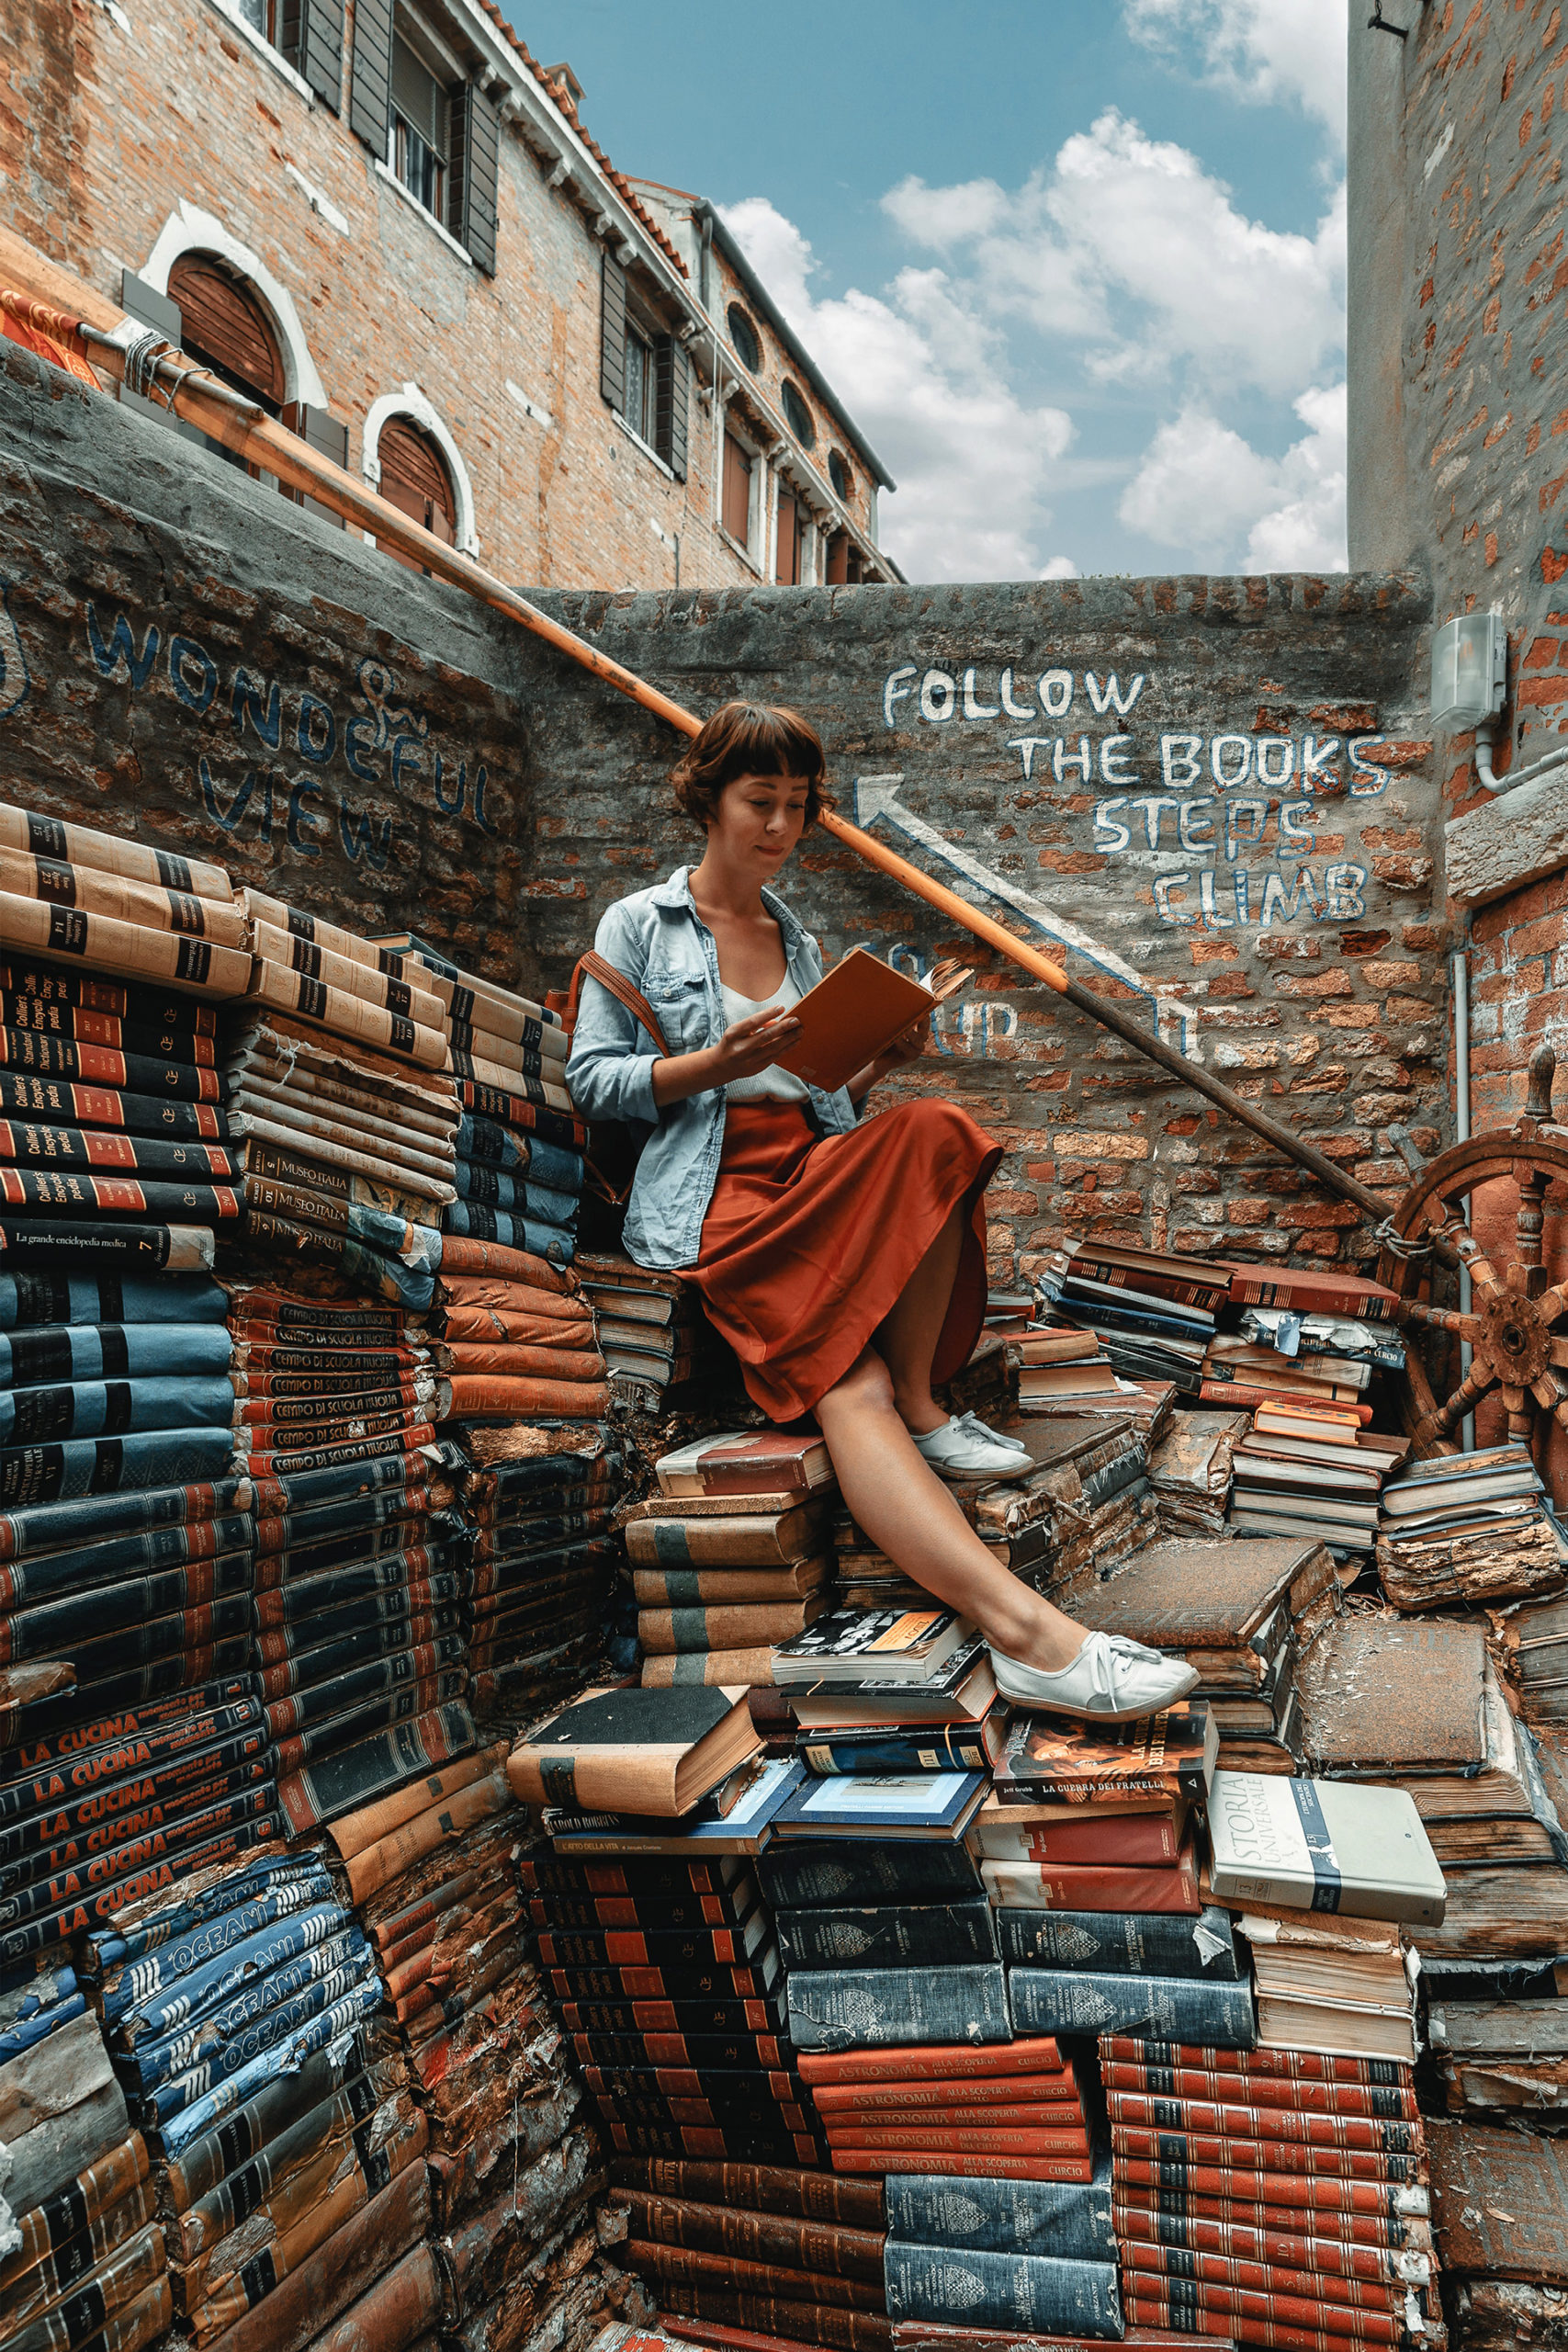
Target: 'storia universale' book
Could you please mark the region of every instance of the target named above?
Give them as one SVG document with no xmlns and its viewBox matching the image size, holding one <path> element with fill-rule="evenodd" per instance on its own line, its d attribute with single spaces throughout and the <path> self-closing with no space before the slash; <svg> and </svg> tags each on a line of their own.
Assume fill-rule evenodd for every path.
<svg viewBox="0 0 1568 2352">
<path fill-rule="evenodd" d="M 1404 1789 L 1223 1771 L 1215 1773 L 1209 1808 L 1213 1892 L 1221 1902 L 1285 1905 L 1423 1925 L 1441 1924 L 1446 1902 L 1445 1882 L 1413 1799 Z"/>
</svg>

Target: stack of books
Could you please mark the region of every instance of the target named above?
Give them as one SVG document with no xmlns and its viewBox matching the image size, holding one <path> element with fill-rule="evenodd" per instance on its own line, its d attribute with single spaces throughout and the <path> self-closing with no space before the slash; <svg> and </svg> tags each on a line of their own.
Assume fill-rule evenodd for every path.
<svg viewBox="0 0 1568 2352">
<path fill-rule="evenodd" d="M 1326 1406 L 1343 1408 L 1348 1418 L 1370 1422 L 1371 1410 L 1364 1396 L 1373 1368 L 1365 1362 L 1323 1354 L 1290 1356 L 1268 1341 L 1255 1342 L 1236 1334 L 1216 1333 L 1209 1341 L 1203 1359 L 1201 1394 L 1205 1401 L 1251 1410 L 1268 1405 L 1314 1408 Z"/>
<path fill-rule="evenodd" d="M 880 2181 L 841 2179 L 802 2169 L 742 2162 L 661 2161 L 616 2155 L 611 2165 L 613 2203 L 626 2217 L 628 2235 L 615 2250 L 626 2267 L 645 2280 L 660 2305 L 668 2336 L 711 2345 L 729 2342 L 734 2329 L 752 2330 L 761 2340 L 831 2347 L 831 2352 L 888 2352 L 883 2199 Z M 633 2352 L 632 2343 L 615 2344 L 619 2331 L 606 2330 L 593 2341 L 599 2352 Z M 659 2346 L 662 2340 L 639 2328 L 634 2337 L 637 2347 Z"/>
<path fill-rule="evenodd" d="M 1483 1450 L 1417 1462 L 1382 1487 L 1377 1538 L 1378 1570 L 1383 1591 L 1397 1608 L 1412 1611 L 1495 1603 L 1560 1590 L 1568 1579 L 1568 1542 L 1526 1444 L 1511 1442 Z"/>
<path fill-rule="evenodd" d="M 1082 1241 L 1053 1264 L 1042 1282 L 1043 1292 L 1061 1314 L 1095 1331 L 1114 1371 L 1133 1380 L 1169 1383 L 1182 1395 L 1198 1396 L 1202 1384 L 1205 1350 L 1214 1335 L 1216 1312 L 1227 1296 L 1228 1268 L 1202 1265 L 1165 1253 L 1112 1244 Z"/>
<path fill-rule="evenodd" d="M 1490 1613 L 1496 1654 L 1508 1681 L 1511 1701 L 1527 1725 L 1552 1736 L 1568 1722 L 1568 1601 L 1556 1598 L 1515 1602 Z"/>
<path fill-rule="evenodd" d="M 1456 2335 L 1468 2344 L 1501 2345 L 1540 2339 L 1562 2312 L 1568 2290 L 1568 2191 L 1555 2141 L 1468 2123 L 1436 2121 L 1428 2126 L 1433 2219 L 1448 2281 Z"/>
<path fill-rule="evenodd" d="M 1568 1944 L 1568 1881 L 1562 1826 L 1545 1787 L 1533 1737 L 1508 1704 L 1506 1690 L 1489 1661 L 1483 1626 L 1450 1619 L 1354 1616 L 1332 1622 L 1303 1663 L 1299 1679 L 1304 1751 L 1314 1777 L 1400 1786 L 1409 1793 L 1445 1878 L 1448 1902 L 1440 1923 L 1417 1923 L 1407 1928 L 1434 1998 L 1450 1988 L 1469 1996 L 1553 1985 L 1552 1967 Z"/>
<path fill-rule="evenodd" d="M 1431 2059 L 1450 2114 L 1519 2120 L 1529 2129 L 1541 2119 L 1559 2120 L 1568 2106 L 1568 2057 L 1562 2006 L 1551 1983 L 1541 1983 L 1542 1998 L 1471 1999 L 1444 1993 L 1428 2006 L 1427 2020 Z"/>
<path fill-rule="evenodd" d="M 701 1382 L 705 1402 L 715 1390 L 739 1386 L 733 1357 L 705 1318 L 697 1289 L 682 1275 L 641 1267 L 623 1255 L 579 1252 L 575 1267 L 595 1319 L 599 1343 L 617 1400 L 642 1410 L 662 1413 L 694 1382 Z"/>
<path fill-rule="evenodd" d="M 164 2229 L 155 2218 L 155 2196 L 145 2140 L 130 2127 L 125 2097 L 111 2069 L 97 2017 L 87 2013 L 72 1968 L 66 1965 L 7 1985 L 6 2029 L 0 2032 L 0 2109 L 6 2133 L 7 2250 L 0 2264 L 7 2340 L 17 2345 L 81 2342 L 100 2312 L 113 2313 L 114 2341 L 135 2352 L 164 2333 L 173 2314 Z"/>
<path fill-rule="evenodd" d="M 1251 1427 L 1248 1414 L 1187 1409 L 1177 1415 L 1149 1455 L 1149 1480 L 1156 1509 L 1158 1532 L 1162 1536 L 1218 1535 L 1224 1532 L 1232 1489 L 1235 1449 Z"/>
<path fill-rule="evenodd" d="M 1228 2047 L 1175 2036 L 1108 2033 L 1099 2044 L 1112 2140 L 1114 2220 L 1121 2255 L 1123 2309 L 1132 2326 L 1297 2346 L 1445 2341 L 1427 2214 L 1427 2154 L 1410 2067 L 1389 2061 L 1288 2048 Z"/>
<path fill-rule="evenodd" d="M 829 1527 L 837 1489 L 826 1444 L 819 1435 L 765 1429 L 716 1433 L 665 1454 L 654 1464 L 660 1493 L 630 1508 L 624 1532 L 633 1579 L 645 1687 L 691 1682 L 761 1687 L 772 1684 L 774 1647 L 814 1625 L 831 1605 L 834 1564 Z"/>
<path fill-rule="evenodd" d="M 1318 1535 L 1349 1577 L 1367 1564 L 1376 1541 L 1380 1495 L 1384 1480 L 1408 1454 L 1408 1441 L 1374 1431 L 1330 1409 L 1291 1407 L 1257 1408 L 1249 1432 L 1235 1446 L 1230 1523 L 1239 1534 Z"/>
<path fill-rule="evenodd" d="M 897 2344 L 944 2345 L 949 2352 L 964 2352 L 965 2343 L 1037 2335 L 1073 2340 L 1122 2333 L 1109 2155 L 1097 2089 L 1089 2137 L 1097 2154 L 1093 2175 L 1088 2181 L 965 2176 L 959 2185 L 951 2177 L 919 2173 L 889 2174 L 885 2184 L 886 2234 L 885 2268 L 889 2312 L 897 2326 Z M 974 2087 L 1004 2101 L 1010 2077 L 969 2075 Z"/>
<path fill-rule="evenodd" d="M 1205 1700 L 1217 1729 L 1221 1765 L 1289 1775 L 1301 1753 L 1297 1681 L 1300 1661 L 1342 1601 L 1333 1560 L 1322 1543 L 1306 1537 L 1246 1541 L 1194 1538 L 1149 1545 L 1074 1601 L 1075 1611 L 1086 1627 L 1124 1635 L 1187 1659 L 1201 1672 L 1196 1696 Z"/>
<path fill-rule="evenodd" d="M 1113 1396 L 1120 1393 L 1115 1370 L 1095 1330 L 1065 1324 L 1032 1324 L 1006 1337 L 1006 1361 L 1017 1376 L 1016 1394 L 1021 1409 L 1042 1403 L 1089 1396 Z"/>
<path fill-rule="evenodd" d="M 540 1451 L 479 1461 L 460 1475 L 461 1503 L 469 1529 L 468 1579 L 469 1700 L 479 1719 L 525 1720 L 580 1688 L 602 1649 L 619 1551 L 610 1532 L 624 1462 L 607 1429 L 575 1426 L 530 1433 Z M 478 1430 L 468 1432 L 470 1453 L 486 1452 Z"/>
</svg>

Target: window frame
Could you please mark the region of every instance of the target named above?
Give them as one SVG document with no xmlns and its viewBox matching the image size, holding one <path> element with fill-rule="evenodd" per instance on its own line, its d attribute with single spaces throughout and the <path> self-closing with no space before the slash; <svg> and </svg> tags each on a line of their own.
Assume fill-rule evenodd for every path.
<svg viewBox="0 0 1568 2352">
<path fill-rule="evenodd" d="M 726 329 L 730 346 L 740 365 L 752 376 L 760 375 L 764 356 L 761 335 L 750 314 L 739 300 L 733 299 L 727 303 L 725 317 Z M 750 342 L 753 356 L 749 359 L 741 347 L 734 324 L 738 316 L 742 322 L 744 333 Z"/>
<path fill-rule="evenodd" d="M 802 449 L 808 452 L 814 449 L 818 436 L 816 421 L 809 405 L 799 387 L 787 374 L 780 379 L 780 405 L 786 425 Z"/>
<path fill-rule="evenodd" d="M 723 455 L 721 464 L 719 526 L 726 538 L 742 553 L 754 569 L 761 569 L 756 550 L 762 465 L 761 455 L 727 417 L 723 426 Z M 747 476 L 747 527 L 743 538 L 733 531 L 728 518 L 729 447 L 732 443 L 745 461 Z"/>
<path fill-rule="evenodd" d="M 408 0 L 395 0 L 390 24 L 387 91 L 388 128 L 385 168 L 410 200 L 440 228 L 446 230 L 446 208 L 452 162 L 452 107 L 455 88 L 471 77 Z M 418 126 L 407 119 L 395 96 L 396 54 L 400 42 L 438 91 L 444 114 L 444 145 L 439 151 L 433 147 Z M 434 203 L 406 173 L 399 152 L 405 142 L 416 141 L 434 161 Z"/>
</svg>

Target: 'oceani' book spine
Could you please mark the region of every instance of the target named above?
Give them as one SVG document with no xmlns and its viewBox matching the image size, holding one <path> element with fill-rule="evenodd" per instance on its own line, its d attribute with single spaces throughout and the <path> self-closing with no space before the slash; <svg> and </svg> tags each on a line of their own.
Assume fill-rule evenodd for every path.
<svg viewBox="0 0 1568 2352">
<path fill-rule="evenodd" d="M 889 2174 L 885 2183 L 886 2227 L 889 2238 L 912 2245 L 1021 2255 L 1044 2255 L 1084 2263 L 1115 2263 L 1118 2252 L 1111 2214 L 1111 2175 L 1109 2156 L 1101 2158 L 1092 2182 L 962 2179 L 918 2174 Z"/>
<path fill-rule="evenodd" d="M 773 1843 L 757 1858 L 764 1896 L 776 1908 L 840 1908 L 879 1901 L 913 1905 L 976 1896 L 981 1891 L 977 1870 L 963 1845 L 910 1844 L 804 1840 Z"/>
<path fill-rule="evenodd" d="M 1000 1964 L 940 1968 L 793 1972 L 786 1980 L 792 2038 L 797 2049 L 824 2051 L 946 2042 L 999 2042 L 1012 2039 L 1006 1986 Z"/>
<path fill-rule="evenodd" d="M 1032 1910 L 1002 1906 L 995 1913 L 1001 1958 L 1010 1964 L 1029 1967 L 1235 1982 L 1240 1973 L 1228 1913 L 1210 1905 L 1196 1917 L 1179 1915 Z"/>
<path fill-rule="evenodd" d="M 875 1909 L 779 1910 L 773 1915 L 781 1955 L 786 1968 L 808 1970 L 886 1967 L 935 1967 L 993 1960 L 996 1956 L 991 1908 L 983 1899 L 913 1907 L 888 1906 Z"/>
<path fill-rule="evenodd" d="M 1065 2034 L 1133 2033 L 1183 2042 L 1247 2050 L 1255 2046 L 1256 2030 L 1249 1983 L 1205 1984 L 1173 1977 L 1122 1975 L 1014 1966 L 1009 1972 L 1009 1991 L 1015 2025 L 1019 2033 Z"/>
<path fill-rule="evenodd" d="M 1122 2329 L 1115 2260 L 1089 2261 L 992 2251 L 963 2250 L 889 2241 L 885 2250 L 885 2281 L 889 2317 L 1077 2336 L 1120 2338 Z"/>
</svg>

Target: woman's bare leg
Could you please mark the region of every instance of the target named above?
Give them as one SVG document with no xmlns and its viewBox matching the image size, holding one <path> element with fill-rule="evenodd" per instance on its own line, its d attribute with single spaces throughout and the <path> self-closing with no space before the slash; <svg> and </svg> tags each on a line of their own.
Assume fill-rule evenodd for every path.
<svg viewBox="0 0 1568 2352">
<path fill-rule="evenodd" d="M 875 1347 L 891 1374 L 894 1405 L 906 1429 L 920 1436 L 944 1425 L 949 1418 L 932 1396 L 930 1378 L 959 1267 L 966 1210 L 962 1204 L 954 1208 L 908 1279 L 894 1306 L 875 1333 Z"/>
<path fill-rule="evenodd" d="M 1064 1668 L 1077 1655 L 1085 1637 L 1080 1628 L 997 1563 L 966 1521 L 949 1491 L 919 1454 L 900 1415 L 888 1366 L 870 1348 L 815 1408 L 847 1506 L 857 1523 L 907 1575 L 976 1624 L 988 1642 L 1008 1656 L 1049 1673 Z"/>
</svg>

